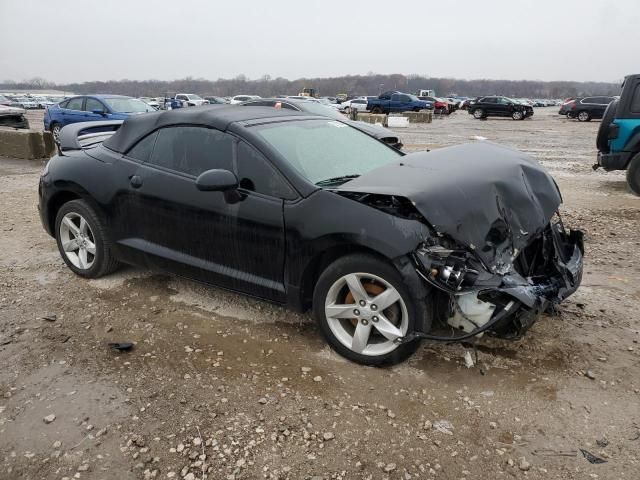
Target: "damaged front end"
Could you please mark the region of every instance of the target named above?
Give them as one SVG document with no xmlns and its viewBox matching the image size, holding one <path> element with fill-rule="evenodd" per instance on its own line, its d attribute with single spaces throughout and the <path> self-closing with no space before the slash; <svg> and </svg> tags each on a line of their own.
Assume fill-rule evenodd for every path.
<svg viewBox="0 0 640 480">
<path fill-rule="evenodd" d="M 512 264 L 503 266 L 503 271 L 495 273 L 468 249 L 461 248 L 450 241 L 437 242 L 432 238 L 419 247 L 412 255 L 419 275 L 441 293 L 437 297 L 436 320 L 466 334 L 465 338 L 485 332 L 490 335 L 510 339 L 520 338 L 538 318 L 540 314 L 575 292 L 581 282 L 584 250 L 582 232 L 573 230 L 566 231 L 558 216 L 557 221 L 551 223 L 525 248 L 516 256 Z M 417 333 L 418 337 L 429 338 Z"/>
<path fill-rule="evenodd" d="M 409 334 L 404 341 L 419 338 L 448 341 L 466 339 L 485 332 L 505 338 L 520 338 L 543 312 L 575 292 L 581 282 L 584 250 L 582 232 L 565 229 L 558 212 L 562 199 L 555 181 L 534 159 L 518 151 L 486 142 L 479 142 L 406 155 L 397 163 L 376 169 L 344 185 L 337 193 L 392 215 L 421 222 L 429 227 L 430 233 L 410 255 L 419 276 L 436 291 L 434 321 L 431 330 Z M 439 323 L 447 328 L 450 335 L 437 336 L 432 333 Z"/>
</svg>

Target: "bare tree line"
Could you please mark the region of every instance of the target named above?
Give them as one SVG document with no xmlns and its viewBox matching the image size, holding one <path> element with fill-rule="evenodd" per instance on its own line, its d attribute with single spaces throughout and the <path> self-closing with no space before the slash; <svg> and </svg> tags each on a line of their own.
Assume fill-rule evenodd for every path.
<svg viewBox="0 0 640 480">
<path fill-rule="evenodd" d="M 281 94 L 294 95 L 300 92 L 306 87 L 313 87 L 322 96 L 334 96 L 339 93 L 354 95 L 378 95 L 381 91 L 392 90 L 414 93 L 421 89 L 433 89 L 439 97 L 454 94 L 474 97 L 479 95 L 498 94 L 515 97 L 534 98 L 563 98 L 575 96 L 600 95 L 616 95 L 620 93 L 620 83 L 561 81 L 514 80 L 496 80 L 486 79 L 466 80 L 450 78 L 434 78 L 415 74 L 409 75 L 395 74 L 385 75 L 370 73 L 366 75 L 356 75 L 322 78 L 305 78 L 290 80 L 281 77 L 275 78 L 265 75 L 258 79 L 249 79 L 243 74 L 231 79 L 210 80 L 188 77 L 171 81 L 153 80 L 116 80 L 61 84 L 50 82 L 42 78 L 35 78 L 19 82 L 8 80 L 0 83 L 0 90 L 55 89 L 81 94 L 97 93 L 155 97 L 171 95 L 177 92 L 193 93 L 205 95 L 230 96 L 240 94 L 255 94 L 265 97 Z"/>
</svg>

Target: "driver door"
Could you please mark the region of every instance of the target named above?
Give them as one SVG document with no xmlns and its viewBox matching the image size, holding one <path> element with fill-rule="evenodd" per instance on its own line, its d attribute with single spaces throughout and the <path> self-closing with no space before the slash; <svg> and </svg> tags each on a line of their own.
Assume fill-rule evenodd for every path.
<svg viewBox="0 0 640 480">
<path fill-rule="evenodd" d="M 131 179 L 129 221 L 135 222 L 136 238 L 131 238 L 128 246 L 143 252 L 149 266 L 223 287 L 276 301 L 284 301 L 284 231 L 282 198 L 264 198 L 246 189 L 252 184 L 240 181 L 240 190 L 229 192 L 201 191 L 195 186 L 198 174 L 211 169 L 235 170 L 237 141 L 235 137 L 214 129 L 192 126 L 176 126 L 159 129 L 152 154 L 137 169 Z"/>
</svg>

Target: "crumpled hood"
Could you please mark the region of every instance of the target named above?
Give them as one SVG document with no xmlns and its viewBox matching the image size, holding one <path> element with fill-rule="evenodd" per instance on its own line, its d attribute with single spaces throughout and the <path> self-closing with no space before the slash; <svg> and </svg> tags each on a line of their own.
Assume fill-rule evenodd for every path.
<svg viewBox="0 0 640 480">
<path fill-rule="evenodd" d="M 506 273 L 518 253 L 547 226 L 563 200 L 553 179 L 536 160 L 518 151 L 492 143 L 483 141 L 406 155 L 397 162 L 374 170 L 341 186 L 340 191 L 393 195 L 406 197 L 436 230 L 475 250 L 482 260 L 495 273 Z"/>
</svg>

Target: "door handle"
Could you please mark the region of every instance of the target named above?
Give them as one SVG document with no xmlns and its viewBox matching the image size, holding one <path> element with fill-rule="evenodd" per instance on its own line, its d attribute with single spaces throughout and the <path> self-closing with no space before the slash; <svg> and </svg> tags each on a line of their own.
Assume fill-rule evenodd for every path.
<svg viewBox="0 0 640 480">
<path fill-rule="evenodd" d="M 130 185 L 134 188 L 139 188 L 141 187 L 143 182 L 141 177 L 136 175 L 134 175 L 130 177 Z"/>
</svg>

